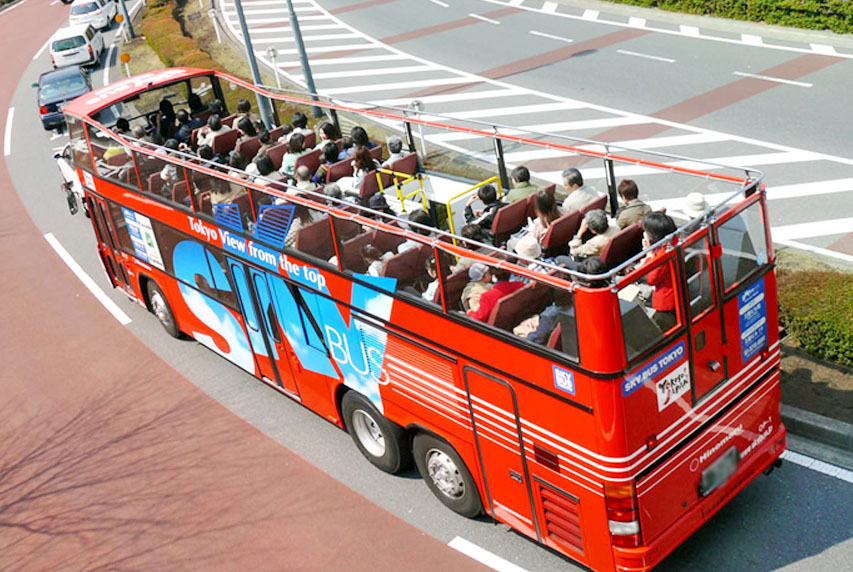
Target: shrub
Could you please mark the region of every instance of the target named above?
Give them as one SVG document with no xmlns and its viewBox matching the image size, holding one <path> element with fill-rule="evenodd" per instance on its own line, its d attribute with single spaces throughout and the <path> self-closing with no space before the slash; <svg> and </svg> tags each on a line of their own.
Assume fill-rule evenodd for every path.
<svg viewBox="0 0 853 572">
<path fill-rule="evenodd" d="M 853 366 L 853 275 L 846 273 L 825 271 L 821 272 L 797 272 L 787 275 L 779 275 L 779 287 L 780 323 L 791 333 L 802 348 L 820 358 L 835 361 L 842 365 Z"/>
</svg>

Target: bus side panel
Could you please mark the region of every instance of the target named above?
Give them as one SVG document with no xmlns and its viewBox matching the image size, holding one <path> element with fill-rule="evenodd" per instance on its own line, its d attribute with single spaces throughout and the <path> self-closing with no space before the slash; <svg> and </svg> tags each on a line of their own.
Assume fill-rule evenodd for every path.
<svg viewBox="0 0 853 572">
<path fill-rule="evenodd" d="M 783 452 L 785 437 L 785 429 L 780 420 L 778 403 L 780 398 L 780 377 L 777 363 L 767 362 L 771 367 L 757 369 L 762 381 L 710 427 L 638 482 L 636 487 L 641 518 L 641 533 L 649 555 L 645 564 L 654 564 L 678 545 L 667 540 L 676 530 L 686 526 L 679 519 L 699 525 L 706 521 L 738 491 L 755 477 Z M 738 461 L 733 473 L 727 478 L 721 465 L 728 455 L 734 455 L 733 447 L 737 449 Z"/>
</svg>

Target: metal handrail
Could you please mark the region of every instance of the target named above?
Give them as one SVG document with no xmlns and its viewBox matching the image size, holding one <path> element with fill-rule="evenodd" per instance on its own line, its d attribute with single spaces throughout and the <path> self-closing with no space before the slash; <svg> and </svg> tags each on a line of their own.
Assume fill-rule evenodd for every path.
<svg viewBox="0 0 853 572">
<path fill-rule="evenodd" d="M 456 234 L 455 226 L 453 220 L 453 214 L 455 214 L 452 209 L 451 203 L 457 199 L 488 184 L 495 183 L 497 184 L 499 198 L 503 198 L 503 190 L 499 176 L 494 176 L 450 197 L 446 203 L 447 215 L 450 227 L 451 234 Z"/>
</svg>

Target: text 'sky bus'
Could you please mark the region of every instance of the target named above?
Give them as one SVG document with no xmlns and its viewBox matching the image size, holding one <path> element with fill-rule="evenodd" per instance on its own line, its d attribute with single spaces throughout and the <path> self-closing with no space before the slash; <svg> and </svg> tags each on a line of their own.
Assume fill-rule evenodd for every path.
<svg viewBox="0 0 853 572">
<path fill-rule="evenodd" d="M 432 492 L 444 505 L 465 516 L 485 514 L 594 570 L 650 570 L 762 472 L 777 466 L 786 443 L 779 414 L 780 382 L 776 284 L 765 197 L 760 173 L 643 151 L 614 152 L 614 146 L 389 108 L 265 91 L 218 72 L 177 68 L 138 75 L 85 95 L 64 108 L 71 139 L 70 157 L 82 184 L 104 267 L 111 283 L 154 313 L 170 334 L 190 337 L 346 430 L 365 457 L 384 471 L 396 472 L 413 460 Z M 294 186 L 275 172 L 251 177 L 242 169 L 197 157 L 187 146 L 182 151 L 115 131 L 118 118 L 150 130 L 162 100 L 205 121 L 214 99 L 228 101 L 227 86 L 251 88 L 280 110 L 282 105 L 320 108 L 335 127 L 347 120 L 377 132 L 397 131 L 409 145 L 393 164 L 369 172 L 353 190 L 358 202 Z M 529 161 L 534 183 L 561 182 L 564 167 L 578 166 L 588 185 L 607 190 L 594 205 L 615 214 L 617 183 L 630 177 L 651 209 L 677 215 L 686 194 L 699 191 L 710 204 L 658 237 L 634 223 L 612 236 L 600 255 L 607 268 L 593 275 L 559 265 L 581 221 L 581 211 L 561 212 L 540 241 L 548 257 L 535 260 L 439 229 L 457 229 L 461 205 L 488 183 L 507 193 L 506 166 Z M 462 184 L 452 197 L 435 198 L 449 179 L 418 166 L 416 144 L 434 145 L 492 176 Z M 236 128 L 240 118 L 218 109 L 236 127 L 211 139 L 216 155 L 254 155 L 261 144 Z M 526 221 L 532 198 L 502 206 L 490 227 L 499 245 Z M 292 149 L 274 139 L 263 151 L 281 164 L 290 152 L 314 173 L 323 159 L 295 148 L 323 137 L 307 131 Z M 323 182 L 353 173 L 336 157 Z M 480 281 L 482 290 L 478 311 L 469 308 L 470 283 Z M 398 216 L 382 213 L 370 198 L 381 192 Z M 429 211 L 427 225 L 406 220 L 414 207 Z M 380 145 L 371 152 L 382 161 L 385 151 Z M 383 254 L 372 260 L 367 245 Z"/>
</svg>

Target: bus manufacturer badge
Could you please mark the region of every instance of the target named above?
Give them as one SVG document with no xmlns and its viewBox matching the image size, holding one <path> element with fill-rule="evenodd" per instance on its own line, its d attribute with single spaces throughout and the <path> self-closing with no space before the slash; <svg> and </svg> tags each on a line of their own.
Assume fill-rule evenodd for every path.
<svg viewBox="0 0 853 572">
<path fill-rule="evenodd" d="M 555 387 L 570 394 L 575 395 L 575 386 L 572 372 L 561 368 L 555 365 L 552 365 Z"/>
</svg>

